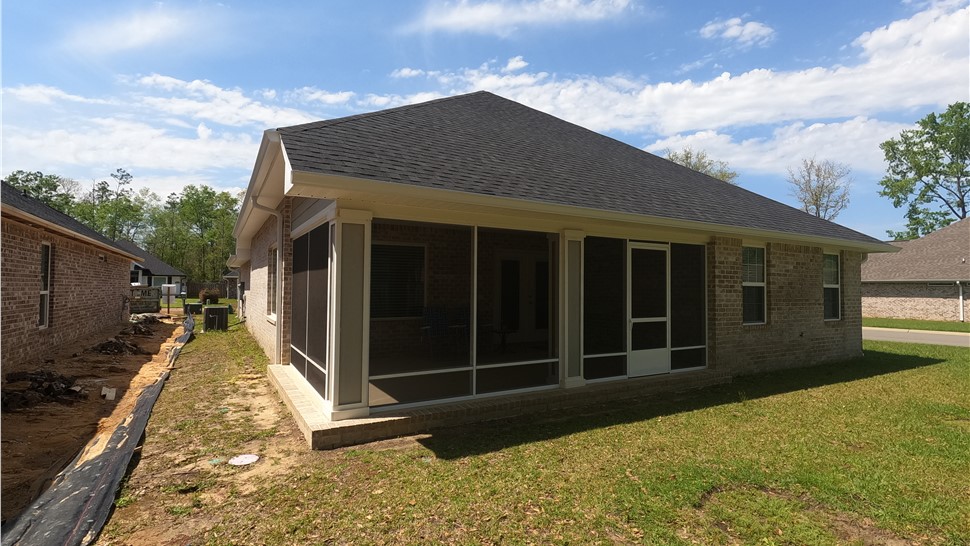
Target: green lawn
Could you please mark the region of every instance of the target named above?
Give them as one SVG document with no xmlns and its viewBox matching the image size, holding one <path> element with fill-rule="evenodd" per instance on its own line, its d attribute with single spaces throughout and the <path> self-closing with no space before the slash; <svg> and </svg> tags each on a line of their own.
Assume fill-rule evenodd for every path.
<svg viewBox="0 0 970 546">
<path fill-rule="evenodd" d="M 863 318 L 863 326 L 874 327 L 903 329 L 960 332 L 970 333 L 970 322 L 942 321 L 936 321 L 905 319 L 871 318 Z"/>
<path fill-rule="evenodd" d="M 727 385 L 618 405 L 606 412 L 547 415 L 421 435 L 414 441 L 385 442 L 326 452 L 307 452 L 284 411 L 275 423 L 253 424 L 258 412 L 244 403 L 253 377 L 264 372 L 266 359 L 240 325 L 228 331 L 200 335 L 185 348 L 153 414 L 143 455 L 101 540 L 119 543 L 151 522 L 194 530 L 193 543 L 337 544 L 880 544 L 900 540 L 931 544 L 970 543 L 970 357 L 964 348 L 867 342 L 865 358 L 807 369 L 746 377 Z M 246 451 L 263 454 L 262 468 L 238 469 L 212 461 Z"/>
</svg>

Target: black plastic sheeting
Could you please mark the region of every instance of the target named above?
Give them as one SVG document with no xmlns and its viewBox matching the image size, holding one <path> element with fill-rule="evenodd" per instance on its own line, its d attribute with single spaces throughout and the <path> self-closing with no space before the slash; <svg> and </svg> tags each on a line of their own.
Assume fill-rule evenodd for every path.
<svg viewBox="0 0 970 546">
<path fill-rule="evenodd" d="M 146 427 L 153 407 L 170 373 L 165 370 L 153 384 L 143 389 L 132 412 L 111 435 L 100 454 L 89 459 L 85 455 L 99 446 L 88 445 L 78 456 L 71 465 L 55 477 L 52 485 L 7 529 L 3 529 L 2 545 L 44 546 L 63 545 L 89 545 L 95 541 L 111 512 L 116 493 Z M 192 337 L 195 323 L 191 314 L 183 324 L 185 332 L 176 339 L 176 344 L 168 356 L 169 368 L 173 365 L 182 348 Z"/>
</svg>

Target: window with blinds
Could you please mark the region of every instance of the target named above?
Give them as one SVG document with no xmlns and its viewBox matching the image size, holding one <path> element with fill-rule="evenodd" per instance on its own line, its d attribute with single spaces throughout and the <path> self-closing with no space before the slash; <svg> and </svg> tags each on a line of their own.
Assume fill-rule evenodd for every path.
<svg viewBox="0 0 970 546">
<path fill-rule="evenodd" d="M 823 257 L 823 288 L 824 310 L 824 320 L 840 320 L 841 316 L 840 279 L 840 262 L 839 255 L 825 254 Z"/>
<path fill-rule="evenodd" d="M 425 245 L 385 244 L 374 243 L 371 250 L 371 318 L 391 318 L 422 317 L 425 305 Z"/>
<path fill-rule="evenodd" d="M 743 324 L 762 324 L 766 322 L 766 296 L 765 249 L 758 247 L 742 247 L 742 278 L 743 306 Z"/>
<path fill-rule="evenodd" d="M 51 245 L 48 243 L 42 243 L 40 247 L 40 276 L 41 284 L 39 294 L 39 304 L 38 327 L 45 328 L 49 326 L 50 304 L 50 280 L 51 258 Z"/>
</svg>

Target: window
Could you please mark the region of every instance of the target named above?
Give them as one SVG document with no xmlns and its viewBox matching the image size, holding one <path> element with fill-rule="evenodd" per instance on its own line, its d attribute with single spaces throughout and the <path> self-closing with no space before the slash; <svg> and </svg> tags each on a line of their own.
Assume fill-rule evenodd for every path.
<svg viewBox="0 0 970 546">
<path fill-rule="evenodd" d="M 421 317 L 424 311 L 425 287 L 425 247 L 421 245 L 373 244 L 371 259 L 371 318 L 388 318 Z"/>
<path fill-rule="evenodd" d="M 824 320 L 840 320 L 840 262 L 839 255 L 831 254 L 825 254 L 823 264 Z"/>
<path fill-rule="evenodd" d="M 276 292 L 277 282 L 277 253 L 278 249 L 274 247 L 268 251 L 267 278 L 267 315 L 271 316 L 275 316 L 277 312 L 276 305 L 277 296 Z"/>
<path fill-rule="evenodd" d="M 765 324 L 766 310 L 765 248 L 749 247 L 742 247 L 742 280 L 743 302 L 743 324 Z"/>
<path fill-rule="evenodd" d="M 40 249 L 40 276 L 41 284 L 39 294 L 39 312 L 37 325 L 41 328 L 46 328 L 49 324 L 50 302 L 50 276 L 51 254 L 51 245 L 48 243 L 42 243 Z"/>
</svg>

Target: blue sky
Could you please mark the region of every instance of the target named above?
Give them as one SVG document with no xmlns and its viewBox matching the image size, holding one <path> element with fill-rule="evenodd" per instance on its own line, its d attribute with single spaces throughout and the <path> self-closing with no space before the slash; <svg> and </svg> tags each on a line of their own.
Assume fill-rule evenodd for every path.
<svg viewBox="0 0 970 546">
<path fill-rule="evenodd" d="M 655 153 L 690 145 L 730 164 L 740 175 L 741 186 L 794 206 L 786 180 L 787 169 L 812 156 L 845 163 L 852 168 L 851 204 L 836 221 L 878 238 L 904 225 L 903 213 L 877 194 L 885 167 L 879 144 L 953 102 L 970 100 L 970 11 L 965 0 L 744 1 L 577 0 L 279 1 L 84 1 L 20 0 L 2 4 L 2 175 L 21 169 L 63 175 L 88 185 L 123 167 L 134 175 L 137 187 L 149 187 L 162 197 L 195 182 L 234 192 L 246 187 L 264 129 L 358 113 L 483 89 L 523 103 Z"/>
</svg>

